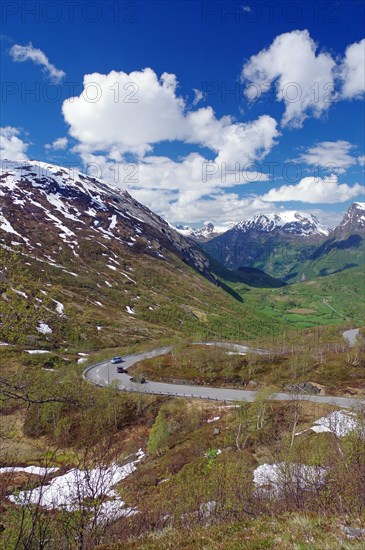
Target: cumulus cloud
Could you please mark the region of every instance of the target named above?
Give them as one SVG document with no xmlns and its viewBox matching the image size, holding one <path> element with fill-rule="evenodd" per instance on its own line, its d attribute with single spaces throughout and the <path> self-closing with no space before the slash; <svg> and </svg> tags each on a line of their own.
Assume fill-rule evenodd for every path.
<svg viewBox="0 0 365 550">
<path fill-rule="evenodd" d="M 0 158 L 10 160 L 27 160 L 26 152 L 28 147 L 28 144 L 24 142 L 20 137 L 19 139 L 20 132 L 16 127 L 7 126 L 0 128 Z"/>
<path fill-rule="evenodd" d="M 14 62 L 23 62 L 29 60 L 33 61 L 34 63 L 42 66 L 45 74 L 49 77 L 51 81 L 57 83 L 61 81 L 65 76 L 65 72 L 61 70 L 56 68 L 49 60 L 45 53 L 41 50 L 33 47 L 33 46 L 30 42 L 28 45 L 24 46 L 16 44 L 10 48 L 10 55 Z"/>
<path fill-rule="evenodd" d="M 340 69 L 340 76 L 343 81 L 342 93 L 342 97 L 347 98 L 360 98 L 365 92 L 365 38 L 359 42 L 353 44 L 347 47 L 344 59 Z"/>
<path fill-rule="evenodd" d="M 52 143 L 48 144 L 45 145 L 45 148 L 49 150 L 49 149 L 54 150 L 64 150 L 67 148 L 68 142 L 68 138 L 66 137 L 62 137 L 54 140 Z"/>
<path fill-rule="evenodd" d="M 285 102 L 285 112 L 281 124 L 296 127 L 301 127 L 305 119 L 311 115 L 318 118 L 328 109 L 331 104 L 333 73 L 335 62 L 329 53 L 323 52 L 317 53 L 317 46 L 307 30 L 301 31 L 297 30 L 277 36 L 269 48 L 261 51 L 257 54 L 252 56 L 244 65 L 242 71 L 242 80 L 247 83 L 246 94 L 248 98 L 252 99 L 262 92 L 268 91 L 274 82 L 276 87 L 276 100 Z"/>
<path fill-rule="evenodd" d="M 210 107 L 203 108 L 189 112 L 183 98 L 176 94 L 178 83 L 175 75 L 165 73 L 159 78 L 151 68 L 128 73 L 113 71 L 106 75 L 97 73 L 84 76 L 84 89 L 80 96 L 65 100 L 62 107 L 65 120 L 70 126 L 70 134 L 80 142 L 80 149 L 85 152 L 106 151 L 114 160 L 126 153 L 131 153 L 141 158 L 152 151 L 155 144 L 165 141 L 180 141 L 210 148 L 217 154 L 217 162 L 244 163 L 250 162 L 266 154 L 275 143 L 275 138 L 279 135 L 276 122 L 272 117 L 265 115 L 255 121 L 247 123 L 235 123 L 229 115 L 218 119 Z"/>
<path fill-rule="evenodd" d="M 178 83 L 175 75 L 165 73 L 159 78 L 151 68 L 129 73 L 113 71 L 107 75 L 96 73 L 84 76 L 84 89 L 80 96 L 66 100 L 63 104 L 64 119 L 70 126 L 70 133 L 78 142 L 72 150 L 80 155 L 84 163 L 91 166 L 108 181 L 116 186 L 126 188 L 137 198 L 172 221 L 184 208 L 186 213 L 196 211 L 194 206 L 206 196 L 216 196 L 221 190 L 240 185 L 269 179 L 256 167 L 255 162 L 264 158 L 276 143 L 276 139 L 279 135 L 276 120 L 265 114 L 254 121 L 236 122 L 229 116 L 218 118 L 211 107 L 190 109 L 184 99 L 177 94 Z M 153 155 L 154 145 L 167 141 L 175 141 L 195 146 L 195 151 L 176 160 L 163 156 Z M 209 158 L 200 151 L 203 147 L 211 151 Z M 136 168 L 125 160 L 131 158 L 136 162 Z"/>
<path fill-rule="evenodd" d="M 284 185 L 278 188 L 274 188 L 264 195 L 261 199 L 273 202 L 277 202 L 298 201 L 312 204 L 321 203 L 333 204 L 346 201 L 354 198 L 364 193 L 364 187 L 357 183 L 351 187 L 346 184 L 340 184 L 337 175 L 333 174 L 325 178 L 305 177 L 299 183 L 292 185 Z"/>
<path fill-rule="evenodd" d="M 332 172 L 343 173 L 350 167 L 357 163 L 356 157 L 350 154 L 350 153 L 354 146 L 349 142 L 344 140 L 338 140 L 333 142 L 327 141 L 321 142 L 309 148 L 299 156 L 297 160 L 313 166 L 318 166 L 326 169 Z"/>
<path fill-rule="evenodd" d="M 70 134 L 90 151 L 102 150 L 117 151 L 121 154 L 128 152 L 141 156 L 151 150 L 153 144 L 166 140 L 183 139 L 185 129 L 183 112 L 184 108 L 184 100 L 175 94 L 177 83 L 175 75 L 164 73 L 159 80 L 153 69 L 148 69 L 128 73 L 112 71 L 108 75 L 97 73 L 85 75 L 83 83 L 84 89 L 80 96 L 65 100 L 62 107 L 64 118 L 70 126 Z"/>
</svg>

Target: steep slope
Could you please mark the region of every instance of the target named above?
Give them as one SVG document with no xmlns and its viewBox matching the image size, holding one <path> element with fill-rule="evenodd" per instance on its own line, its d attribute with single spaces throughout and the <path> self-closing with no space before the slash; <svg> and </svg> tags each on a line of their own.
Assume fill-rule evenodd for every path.
<svg viewBox="0 0 365 550">
<path fill-rule="evenodd" d="M 213 257 L 231 269 L 237 269 L 241 267 L 255 267 L 275 277 L 285 279 L 297 264 L 310 256 L 329 235 L 329 230 L 325 227 L 312 215 L 294 211 L 286 211 L 279 214 L 259 214 L 237 224 L 229 231 L 213 239 L 201 247 Z"/>
<path fill-rule="evenodd" d="M 128 193 L 110 188 L 101 181 L 72 170 L 39 162 L 5 162 L 2 168 L 0 188 L 0 312 L 1 320 L 0 341 L 18 341 L 31 346 L 46 345 L 53 347 L 68 345 L 92 348 L 121 345 L 125 339 L 129 342 L 168 337 L 176 334 L 245 337 L 259 333 L 273 332 L 279 330 L 257 312 L 252 312 L 216 285 L 206 256 L 193 243 L 177 233 L 161 218 L 133 199 Z M 241 319 L 246 321 L 240 325 L 240 334 L 236 331 Z"/>
<path fill-rule="evenodd" d="M 125 191 L 118 192 L 101 181 L 83 174 L 73 169 L 68 169 L 40 162 L 21 163 L 5 161 L 1 166 L 1 197 L 0 228 L 8 234 L 8 238 L 4 238 L 4 243 L 15 242 L 24 246 L 29 250 L 37 251 L 37 255 L 51 261 L 57 256 L 61 240 L 63 250 L 69 252 L 70 256 L 78 257 L 80 245 L 77 236 L 90 240 L 97 246 L 105 246 L 105 241 L 118 240 L 122 245 L 138 249 L 157 257 L 161 255 L 162 248 L 177 254 L 187 263 L 210 279 L 209 264 L 205 256 L 169 226 L 164 220 L 136 201 Z M 47 234 L 43 234 L 42 224 L 38 223 L 44 217 L 47 221 Z"/>
<path fill-rule="evenodd" d="M 306 279 L 324 276 L 351 268 L 365 265 L 365 249 L 364 245 L 365 223 L 365 203 L 360 203 L 356 202 L 351 205 L 345 214 L 343 220 L 334 230 L 328 239 L 312 253 L 308 259 L 302 264 L 295 267 L 289 277 L 292 279 Z"/>
</svg>

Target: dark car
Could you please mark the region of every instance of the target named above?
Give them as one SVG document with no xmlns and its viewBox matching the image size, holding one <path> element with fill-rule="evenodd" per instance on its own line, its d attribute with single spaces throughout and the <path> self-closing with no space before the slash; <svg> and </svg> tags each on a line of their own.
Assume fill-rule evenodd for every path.
<svg viewBox="0 0 365 550">
<path fill-rule="evenodd" d="M 131 377 L 130 380 L 130 382 L 134 383 L 138 383 L 142 384 L 146 383 L 146 379 L 143 377 L 136 379 L 135 377 Z"/>
<path fill-rule="evenodd" d="M 126 369 L 121 365 L 119 364 L 117 367 L 117 372 L 120 373 L 126 373 Z"/>
<path fill-rule="evenodd" d="M 111 359 L 111 363 L 114 364 L 122 363 L 123 361 L 122 357 L 120 356 L 116 356 Z"/>
</svg>

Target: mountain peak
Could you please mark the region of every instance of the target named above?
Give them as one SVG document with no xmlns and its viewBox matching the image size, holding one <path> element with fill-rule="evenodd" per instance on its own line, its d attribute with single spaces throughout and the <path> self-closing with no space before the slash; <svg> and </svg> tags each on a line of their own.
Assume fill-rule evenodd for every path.
<svg viewBox="0 0 365 550">
<path fill-rule="evenodd" d="M 206 222 L 203 227 L 198 229 L 194 229 L 189 226 L 178 225 L 174 227 L 178 232 L 185 236 L 189 237 L 196 241 L 202 242 L 206 242 L 214 238 L 231 228 L 229 227 L 218 227 L 211 222 Z"/>
<path fill-rule="evenodd" d="M 244 232 L 255 231 L 265 233 L 270 233 L 278 231 L 297 236 L 309 237 L 310 236 L 328 236 L 329 232 L 328 228 L 321 224 L 315 216 L 311 214 L 292 210 L 263 214 L 257 214 L 235 225 L 233 230 Z"/>
<path fill-rule="evenodd" d="M 344 216 L 342 221 L 335 230 L 336 234 L 343 234 L 356 233 L 360 232 L 363 233 L 365 228 L 365 202 L 353 202 L 350 206 Z"/>
</svg>

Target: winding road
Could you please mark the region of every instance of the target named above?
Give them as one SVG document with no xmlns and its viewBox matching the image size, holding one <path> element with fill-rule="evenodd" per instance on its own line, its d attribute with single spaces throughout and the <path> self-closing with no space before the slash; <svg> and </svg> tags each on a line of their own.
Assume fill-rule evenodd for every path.
<svg viewBox="0 0 365 550">
<path fill-rule="evenodd" d="M 99 386 L 107 386 L 113 382 L 118 384 L 119 390 L 153 394 L 182 397 L 199 398 L 221 401 L 243 401 L 250 402 L 254 401 L 258 393 L 257 391 L 190 385 L 177 384 L 148 381 L 144 384 L 131 382 L 130 377 L 127 373 L 117 373 L 117 365 L 113 364 L 108 360 L 89 367 L 84 371 L 84 378 Z M 356 408 L 365 402 L 354 398 L 285 393 L 275 393 L 271 395 L 271 399 L 280 401 L 295 400 L 303 400 L 315 403 L 324 403 L 346 408 Z M 173 348 L 170 346 L 142 353 L 124 356 L 122 364 L 125 370 L 140 361 L 169 353 Z M 244 353 L 248 351 L 264 354 L 265 350 L 256 350 L 240 345 L 223 342 L 197 342 L 201 344 L 222 347 L 238 353 Z"/>
</svg>

